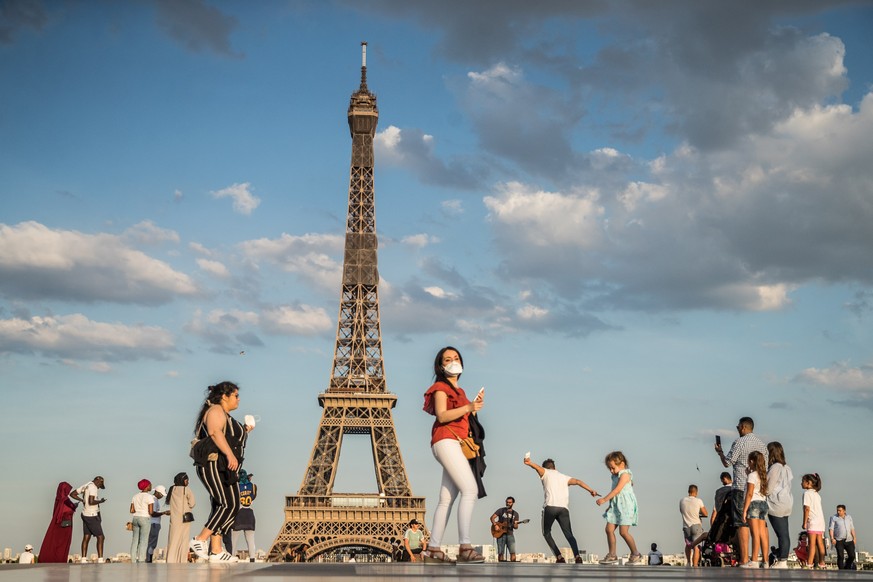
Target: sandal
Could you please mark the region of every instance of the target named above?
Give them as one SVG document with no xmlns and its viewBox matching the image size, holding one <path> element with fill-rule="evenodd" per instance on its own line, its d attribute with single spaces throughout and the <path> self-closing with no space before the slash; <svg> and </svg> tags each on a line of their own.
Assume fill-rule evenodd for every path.
<svg viewBox="0 0 873 582">
<path fill-rule="evenodd" d="M 458 556 L 458 562 L 467 563 L 484 563 L 486 559 L 473 548 L 471 547 L 469 548 L 460 548 Z"/>
<path fill-rule="evenodd" d="M 451 564 L 456 563 L 452 560 L 440 549 L 432 549 L 428 548 L 420 554 L 424 563 L 434 563 Z"/>
</svg>

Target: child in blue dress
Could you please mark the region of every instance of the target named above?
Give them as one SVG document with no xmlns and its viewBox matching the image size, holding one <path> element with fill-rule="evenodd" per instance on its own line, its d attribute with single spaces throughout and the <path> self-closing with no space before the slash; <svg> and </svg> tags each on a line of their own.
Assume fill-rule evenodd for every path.
<svg viewBox="0 0 873 582">
<path fill-rule="evenodd" d="M 608 554 L 599 563 L 604 564 L 615 564 L 619 562 L 616 553 L 616 543 L 615 530 L 617 526 L 621 536 L 627 544 L 631 554 L 628 564 L 633 565 L 643 565 L 643 558 L 637 549 L 635 541 L 629 530 L 629 526 L 637 526 L 638 510 L 636 497 L 633 490 L 632 473 L 627 467 L 627 460 L 621 451 L 613 451 L 606 456 L 605 463 L 612 476 L 612 490 L 605 496 L 596 501 L 598 506 L 608 502 L 609 506 L 604 514 L 607 521 L 605 529 L 608 543 Z"/>
</svg>

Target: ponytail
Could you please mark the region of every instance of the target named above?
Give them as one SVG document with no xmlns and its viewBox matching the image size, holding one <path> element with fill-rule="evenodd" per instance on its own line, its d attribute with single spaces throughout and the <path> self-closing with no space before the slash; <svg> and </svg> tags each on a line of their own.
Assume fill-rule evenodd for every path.
<svg viewBox="0 0 873 582">
<path fill-rule="evenodd" d="M 234 391 L 238 391 L 239 387 L 232 382 L 224 381 L 214 385 L 207 387 L 207 394 L 204 402 L 197 416 L 194 426 L 194 434 L 196 437 L 200 426 L 207 411 L 212 405 L 219 404 L 223 396 L 230 396 Z"/>
</svg>

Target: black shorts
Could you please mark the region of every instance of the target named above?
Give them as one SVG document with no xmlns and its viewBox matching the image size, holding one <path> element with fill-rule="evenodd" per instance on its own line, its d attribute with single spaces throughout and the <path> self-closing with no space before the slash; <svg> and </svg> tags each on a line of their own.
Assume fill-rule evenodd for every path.
<svg viewBox="0 0 873 582">
<path fill-rule="evenodd" d="M 254 513 L 251 508 L 244 507 L 239 509 L 232 527 L 232 531 L 243 531 L 250 530 L 254 531 L 256 528 L 256 522 Z"/>
<path fill-rule="evenodd" d="M 83 534 L 99 537 L 104 536 L 102 525 L 102 519 L 99 514 L 96 516 L 86 516 L 82 515 L 83 527 Z"/>
</svg>

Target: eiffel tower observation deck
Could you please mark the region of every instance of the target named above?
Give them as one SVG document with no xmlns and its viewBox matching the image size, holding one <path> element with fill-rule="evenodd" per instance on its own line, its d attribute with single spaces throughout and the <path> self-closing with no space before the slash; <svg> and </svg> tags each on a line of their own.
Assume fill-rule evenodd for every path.
<svg viewBox="0 0 873 582">
<path fill-rule="evenodd" d="M 271 548 L 269 559 L 274 562 L 293 559 L 310 561 L 320 555 L 337 552 L 341 548 L 359 548 L 364 551 L 390 553 L 395 543 L 401 543 L 410 520 L 425 521 L 425 498 L 413 496 L 399 447 L 391 412 L 398 398 L 387 390 L 384 372 L 378 295 L 377 240 L 375 220 L 374 160 L 373 140 L 378 120 L 376 97 L 367 87 L 366 43 L 362 43 L 361 87 L 351 96 L 348 113 L 352 145 L 347 221 L 340 306 L 333 365 L 328 389 L 317 397 L 323 412 L 307 469 L 297 495 L 286 496 L 285 521 Z M 370 493 L 337 493 L 334 489 L 343 438 L 347 435 L 370 435 L 378 491 Z"/>
</svg>

